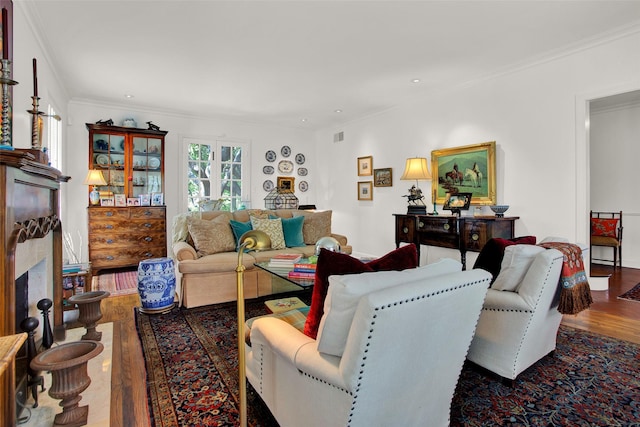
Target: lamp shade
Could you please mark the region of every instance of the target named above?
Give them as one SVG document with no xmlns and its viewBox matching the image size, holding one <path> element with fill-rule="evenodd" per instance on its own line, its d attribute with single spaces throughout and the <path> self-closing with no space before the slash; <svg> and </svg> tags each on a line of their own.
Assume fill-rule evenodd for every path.
<svg viewBox="0 0 640 427">
<path fill-rule="evenodd" d="M 400 179 L 403 180 L 430 180 L 431 178 L 428 166 L 427 159 L 423 158 L 416 157 L 407 159 L 404 172 Z"/>
<path fill-rule="evenodd" d="M 102 172 L 99 170 L 89 170 L 87 175 L 83 183 L 85 185 L 92 185 L 94 186 L 99 185 L 103 186 L 108 184 L 107 183 L 104 178 Z"/>
</svg>

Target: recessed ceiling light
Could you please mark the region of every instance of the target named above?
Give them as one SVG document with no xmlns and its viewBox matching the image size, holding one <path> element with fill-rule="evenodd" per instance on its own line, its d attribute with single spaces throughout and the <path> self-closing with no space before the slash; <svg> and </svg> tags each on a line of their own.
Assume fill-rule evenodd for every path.
<svg viewBox="0 0 640 427">
<path fill-rule="evenodd" d="M 335 112 L 338 113 L 342 113 L 342 110 L 340 109 L 336 109 Z"/>
<path fill-rule="evenodd" d="M 124 94 L 125 98 L 130 99 L 134 97 L 134 95 L 130 94 L 125 94 L 125 96 Z"/>
<path fill-rule="evenodd" d="M 422 80 L 415 78 L 417 79 L 412 79 L 411 82 L 414 83 L 418 83 Z"/>
<path fill-rule="evenodd" d="M 306 118 L 302 118 L 301 120 L 302 122 L 306 122 L 308 120 Z"/>
</svg>

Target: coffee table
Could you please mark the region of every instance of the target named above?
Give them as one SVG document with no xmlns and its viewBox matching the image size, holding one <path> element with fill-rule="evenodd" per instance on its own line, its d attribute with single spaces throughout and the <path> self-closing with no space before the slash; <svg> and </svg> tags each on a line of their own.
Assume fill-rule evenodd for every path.
<svg viewBox="0 0 640 427">
<path fill-rule="evenodd" d="M 272 293 L 278 293 L 291 290 L 308 289 L 312 288 L 314 284 L 314 279 L 294 278 L 289 278 L 288 273 L 293 270 L 293 268 L 269 267 L 269 261 L 265 261 L 253 264 L 257 267 L 271 274 L 272 278 Z"/>
</svg>

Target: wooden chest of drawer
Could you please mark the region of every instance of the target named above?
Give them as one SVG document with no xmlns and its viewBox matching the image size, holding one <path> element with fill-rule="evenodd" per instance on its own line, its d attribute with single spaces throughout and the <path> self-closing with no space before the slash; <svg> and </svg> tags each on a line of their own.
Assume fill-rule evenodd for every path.
<svg viewBox="0 0 640 427">
<path fill-rule="evenodd" d="M 88 211 L 89 231 L 89 258 L 94 272 L 104 269 L 113 268 L 133 267 L 138 265 L 141 260 L 166 256 L 166 214 L 165 207 L 90 207 Z"/>
</svg>

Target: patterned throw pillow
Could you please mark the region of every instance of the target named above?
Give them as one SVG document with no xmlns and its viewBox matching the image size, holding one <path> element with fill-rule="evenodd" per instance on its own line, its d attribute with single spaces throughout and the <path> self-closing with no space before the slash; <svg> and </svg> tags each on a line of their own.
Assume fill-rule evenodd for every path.
<svg viewBox="0 0 640 427">
<path fill-rule="evenodd" d="M 327 211 L 318 212 L 300 211 L 291 212 L 294 217 L 304 216 L 305 217 L 303 225 L 303 233 L 304 243 L 308 245 L 315 245 L 318 240 L 322 237 L 329 236 L 331 235 L 331 222 L 332 210 Z"/>
<path fill-rule="evenodd" d="M 257 218 L 252 216 L 251 219 L 252 228 L 255 230 L 259 230 L 264 232 L 270 237 L 271 241 L 271 249 L 282 249 L 286 248 L 283 231 L 281 219 L 280 218 L 274 219 L 265 219 Z"/>
<path fill-rule="evenodd" d="M 617 231 L 618 219 L 613 219 L 591 218 L 591 235 L 596 236 L 610 237 L 617 238 Z"/>
<path fill-rule="evenodd" d="M 212 220 L 204 220 L 196 218 L 189 218 L 188 223 L 189 233 L 193 240 L 197 254 L 201 257 L 204 256 L 222 252 L 235 251 L 235 240 L 227 217 L 223 216 L 219 216 Z"/>
</svg>

